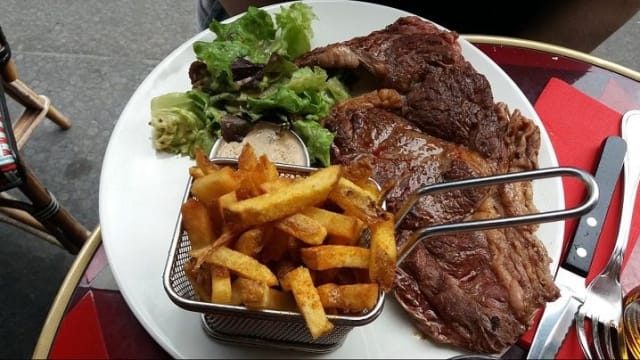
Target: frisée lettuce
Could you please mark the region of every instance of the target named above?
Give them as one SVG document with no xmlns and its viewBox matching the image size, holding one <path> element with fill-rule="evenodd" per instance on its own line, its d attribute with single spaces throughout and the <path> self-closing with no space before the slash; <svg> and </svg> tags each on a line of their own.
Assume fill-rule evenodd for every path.
<svg viewBox="0 0 640 360">
<path fill-rule="evenodd" d="M 221 136 L 221 121 L 228 116 L 243 119 L 250 122 L 269 121 L 290 126 L 306 143 L 310 156 L 318 165 L 329 166 L 329 149 L 335 136 L 318 122 L 327 115 L 336 103 L 349 97 L 349 92 L 338 77 L 330 77 L 324 69 L 317 67 L 297 67 L 294 62 L 295 58 L 310 50 L 311 39 L 313 35 L 311 23 L 316 17 L 309 5 L 299 1 L 285 7 L 273 16 L 261 9 L 250 7 L 244 15 L 233 22 L 223 23 L 213 20 L 208 28 L 217 36 L 211 41 L 197 41 L 192 46 L 197 60 L 191 65 L 189 73 L 193 88 L 183 93 L 172 93 L 159 96 L 152 100 L 151 105 L 153 143 L 157 150 L 192 156 L 196 145 L 208 153 L 215 140 Z"/>
</svg>

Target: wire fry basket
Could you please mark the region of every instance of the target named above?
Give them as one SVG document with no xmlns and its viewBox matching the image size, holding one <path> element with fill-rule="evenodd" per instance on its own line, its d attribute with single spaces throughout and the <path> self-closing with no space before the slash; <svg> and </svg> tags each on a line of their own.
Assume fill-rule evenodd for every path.
<svg viewBox="0 0 640 360">
<path fill-rule="evenodd" d="M 165 290 L 172 301 L 181 308 L 202 313 L 201 320 L 204 331 L 214 339 L 226 343 L 268 347 L 319 353 L 331 352 L 341 346 L 349 332 L 355 328 L 371 323 L 382 313 L 385 298 L 384 293 L 380 291 L 375 307 L 369 312 L 359 315 L 328 315 L 329 319 L 335 327 L 329 334 L 313 340 L 302 316 L 299 312 L 272 310 L 254 310 L 241 306 L 217 304 L 195 300 L 195 292 L 184 271 L 184 265 L 189 259 L 190 243 L 188 237 L 181 224 L 181 216 L 179 215 L 163 276 Z M 398 265 L 418 243 L 432 236 L 448 233 L 472 231 L 557 221 L 579 216 L 591 210 L 598 201 L 599 193 L 594 177 L 582 170 L 570 167 L 556 167 L 475 178 L 430 185 L 419 188 L 406 199 L 400 209 L 395 215 L 396 228 L 400 225 L 420 197 L 437 192 L 564 176 L 579 178 L 586 186 L 586 194 L 582 203 L 572 208 L 555 210 L 538 213 L 482 220 L 431 225 L 415 230 L 410 237 L 398 250 Z M 276 164 L 281 176 L 296 177 L 307 175 L 316 169 L 303 166 Z M 236 166 L 238 160 L 217 158 L 212 160 L 215 164 Z M 184 196 L 185 202 L 190 195 L 190 183 Z"/>
<path fill-rule="evenodd" d="M 196 300 L 195 292 L 184 271 L 184 265 L 190 258 L 189 252 L 191 248 L 188 236 L 182 227 L 182 218 L 179 214 L 163 276 L 164 287 L 169 297 L 175 304 L 184 309 L 202 313 L 202 325 L 206 333 L 216 340 L 227 343 L 278 348 L 320 353 L 330 352 L 341 346 L 349 332 L 355 327 L 369 324 L 379 316 L 382 311 L 384 303 L 384 293 L 380 290 L 375 307 L 367 313 L 355 315 L 326 315 L 335 328 L 329 333 L 316 339 L 312 338 L 306 326 L 305 320 L 299 312 L 272 310 L 254 310 L 241 306 L 218 304 Z M 317 169 L 310 167 L 279 164 L 275 164 L 281 176 L 298 177 L 307 175 Z M 210 161 L 220 165 L 237 166 L 237 160 L 228 158 L 215 158 Z M 191 182 L 187 187 L 183 202 L 190 196 Z"/>
</svg>

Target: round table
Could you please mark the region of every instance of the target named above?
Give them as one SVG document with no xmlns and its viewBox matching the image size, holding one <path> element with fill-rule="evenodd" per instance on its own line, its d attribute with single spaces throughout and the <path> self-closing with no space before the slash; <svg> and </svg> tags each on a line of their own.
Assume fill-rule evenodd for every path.
<svg viewBox="0 0 640 360">
<path fill-rule="evenodd" d="M 150 337 L 131 312 L 111 276 L 107 259 L 101 243 L 101 228 L 97 227 L 78 255 L 67 275 L 54 301 L 44 325 L 33 355 L 34 358 L 76 357 L 81 358 L 110 357 L 114 358 L 169 357 L 167 353 Z M 498 64 L 519 86 L 533 105 L 552 78 L 560 79 L 619 113 L 640 108 L 640 73 L 602 59 L 569 49 L 548 44 L 520 39 L 493 36 L 468 35 L 464 36 Z M 635 246 L 627 250 L 627 261 L 622 276 L 622 284 L 625 292 L 640 284 L 640 243 L 635 241 Z M 509 353 L 511 357 L 523 357 L 527 350 L 516 346 Z M 98 319 L 110 319 L 105 322 Z"/>
</svg>

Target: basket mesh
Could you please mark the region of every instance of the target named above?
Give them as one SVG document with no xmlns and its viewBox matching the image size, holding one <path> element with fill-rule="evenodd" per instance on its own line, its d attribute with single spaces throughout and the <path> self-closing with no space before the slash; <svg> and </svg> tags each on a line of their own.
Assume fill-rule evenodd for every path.
<svg viewBox="0 0 640 360">
<path fill-rule="evenodd" d="M 354 328 L 350 326 L 337 326 L 328 334 L 315 340 L 311 337 L 304 321 L 269 320 L 245 317 L 205 314 L 206 324 L 217 332 L 229 336 L 236 336 L 249 337 L 269 341 L 294 343 L 299 344 L 333 345 L 342 342 L 344 337 Z"/>
</svg>

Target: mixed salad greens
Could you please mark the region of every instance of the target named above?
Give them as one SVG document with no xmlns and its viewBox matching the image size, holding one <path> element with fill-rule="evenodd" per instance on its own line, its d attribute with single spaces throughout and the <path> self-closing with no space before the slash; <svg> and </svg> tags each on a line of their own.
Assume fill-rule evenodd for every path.
<svg viewBox="0 0 640 360">
<path fill-rule="evenodd" d="M 197 41 L 192 46 L 197 59 L 190 67 L 189 73 L 193 89 L 158 96 L 151 101 L 151 122 L 154 147 L 160 151 L 192 156 L 197 145 L 208 153 L 216 139 L 221 136 L 228 140 L 246 133 L 257 120 L 270 121 L 291 127 L 307 145 L 310 157 L 318 165 L 329 166 L 329 149 L 335 136 L 318 122 L 327 115 L 334 104 L 350 96 L 348 90 L 338 77 L 330 77 L 324 69 L 317 67 L 298 67 L 294 62 L 295 58 L 310 50 L 311 39 L 313 35 L 311 23 L 316 17 L 309 5 L 299 2 L 283 8 L 275 16 L 275 23 L 269 12 L 251 6 L 244 15 L 233 22 L 223 24 L 214 20 L 208 28 L 217 35 L 213 41 Z"/>
</svg>

